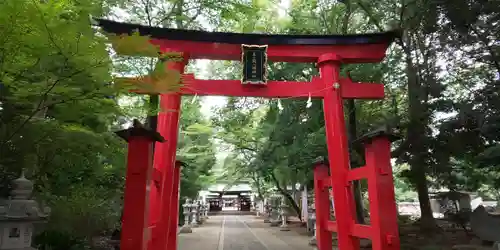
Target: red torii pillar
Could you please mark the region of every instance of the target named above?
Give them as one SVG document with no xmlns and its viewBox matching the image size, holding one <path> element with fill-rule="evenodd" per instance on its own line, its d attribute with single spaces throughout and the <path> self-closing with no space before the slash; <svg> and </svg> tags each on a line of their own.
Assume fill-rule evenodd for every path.
<svg viewBox="0 0 500 250">
<path fill-rule="evenodd" d="M 171 216 L 169 216 L 167 243 L 167 248 L 177 250 L 177 232 L 179 221 L 178 222 L 179 216 L 179 206 L 180 184 L 180 172 L 183 165 L 182 161 L 176 161 L 172 179 L 172 187 L 173 187 L 171 195 L 170 203 L 170 207 L 169 211 Z"/>
<path fill-rule="evenodd" d="M 399 238 L 396 219 L 397 215 L 392 178 L 392 171 L 390 165 L 390 150 L 387 138 L 373 141 L 377 142 L 376 146 L 367 145 L 367 166 L 350 170 L 349 150 L 347 141 L 343 105 L 343 88 L 349 88 L 349 86 L 344 86 L 347 82 L 341 80 L 339 74 L 342 58 L 335 54 L 329 53 L 319 57 L 318 64 L 320 71 L 320 79 L 323 83 L 325 88 L 323 103 L 324 107 L 325 125 L 328 148 L 328 155 L 330 160 L 330 177 L 324 176 L 328 174 L 323 170 L 315 169 L 315 182 L 321 190 L 316 192 L 316 210 L 320 212 L 317 221 L 319 250 L 331 250 L 331 244 L 325 241 L 332 241 L 327 232 L 337 232 L 337 236 L 339 249 L 346 250 L 359 250 L 359 238 L 373 239 L 373 250 L 399 250 Z M 371 226 L 356 224 L 355 206 L 352 188 L 352 181 L 367 178 L 369 185 Z M 331 185 L 333 193 L 336 222 L 330 221 L 323 211 L 329 204 L 329 200 L 323 194 L 326 185 Z M 368 91 L 360 84 L 357 92 L 360 96 Z M 356 93 L 352 92 L 350 98 L 357 98 Z M 383 177 L 379 174 L 380 168 L 384 173 Z M 385 223 L 380 223 L 383 217 Z M 324 179 L 330 179 L 329 183 Z"/>
<path fill-rule="evenodd" d="M 153 142 L 163 142 L 164 140 L 160 134 L 145 128 L 135 119 L 132 127 L 125 130 L 117 131 L 116 134 L 128 142 L 128 148 L 127 167 L 124 197 L 124 202 L 120 243 L 120 250 L 141 250 L 146 249 L 148 232 L 147 227 L 147 217 L 148 199 L 148 186 L 150 179 L 152 167 L 152 150 Z"/>
<path fill-rule="evenodd" d="M 332 231 L 328 229 L 328 224 L 330 220 L 330 203 L 329 186 L 330 188 L 329 164 L 320 156 L 313 165 L 314 181 L 314 189 L 315 201 L 314 201 L 316 217 L 316 238 L 318 249 L 332 249 Z"/>
<path fill-rule="evenodd" d="M 339 74 L 342 59 L 334 53 L 322 55 L 318 60 L 318 66 L 320 70 L 320 77 L 323 82 L 326 89 L 324 94 L 323 105 L 325 121 L 325 126 L 328 148 L 328 153 L 329 159 L 335 159 L 334 163 L 330 164 L 330 172 L 336 218 L 338 228 L 337 232 L 337 236 L 339 247 L 344 250 L 355 250 L 359 249 L 359 239 L 350 236 L 348 231 L 355 220 L 355 213 L 350 209 L 354 200 L 353 194 L 351 191 L 350 184 L 347 180 L 347 174 L 350 169 L 349 152 L 347 143 L 345 123 L 343 107 L 342 86 L 339 80 L 340 76 Z"/>
<path fill-rule="evenodd" d="M 159 133 L 170 140 L 164 143 L 157 143 L 155 146 L 155 154 L 154 171 L 158 173 L 158 177 L 160 184 L 157 191 L 151 194 L 150 224 L 151 232 L 151 237 L 148 249 L 153 250 L 176 250 L 178 216 L 176 212 L 178 209 L 178 188 L 180 181 L 180 173 L 178 168 L 176 168 L 176 153 L 178 137 L 178 130 L 180 114 L 181 100 L 181 94 L 176 92 L 164 93 L 160 95 L 160 110 L 158 114 L 158 120 L 157 129 Z M 183 60 L 178 62 L 168 62 L 167 67 L 183 74 L 188 59 L 188 55 L 184 55 Z"/>
<path fill-rule="evenodd" d="M 397 216 L 397 208 L 395 200 L 395 194 L 393 182 L 393 175 L 390 161 L 391 157 L 391 142 L 401 139 L 393 134 L 386 128 L 381 128 L 363 136 L 352 143 L 361 143 L 365 144 L 366 176 L 368 180 L 368 189 L 370 208 L 370 224 L 372 228 L 371 237 L 373 250 L 400 250 L 400 244 Z"/>
</svg>

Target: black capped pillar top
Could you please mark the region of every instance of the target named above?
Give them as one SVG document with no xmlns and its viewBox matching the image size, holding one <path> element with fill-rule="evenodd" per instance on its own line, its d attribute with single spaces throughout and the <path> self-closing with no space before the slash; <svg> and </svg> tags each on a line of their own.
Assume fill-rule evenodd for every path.
<svg viewBox="0 0 500 250">
<path fill-rule="evenodd" d="M 381 127 L 363 135 L 357 139 L 352 142 L 352 144 L 359 144 L 357 143 L 364 144 L 369 143 L 376 138 L 385 137 L 391 142 L 393 142 L 401 139 L 401 137 L 397 131 L 393 128 L 390 127 L 386 125 L 385 125 Z"/>
<path fill-rule="evenodd" d="M 329 162 L 327 158 L 322 156 L 320 156 L 316 158 L 313 162 L 313 167 L 321 166 L 321 165 L 325 166 L 329 166 Z"/>
<path fill-rule="evenodd" d="M 167 141 L 157 132 L 147 128 L 136 119 L 134 119 L 133 122 L 133 126 L 127 129 L 116 131 L 115 134 L 122 138 L 126 141 L 129 142 L 130 137 L 145 137 L 150 139 L 151 141 L 156 142 L 162 142 Z"/>
<path fill-rule="evenodd" d="M 174 165 L 181 167 L 186 167 L 189 165 L 183 161 L 179 160 L 176 160 L 175 162 L 176 164 Z"/>
</svg>

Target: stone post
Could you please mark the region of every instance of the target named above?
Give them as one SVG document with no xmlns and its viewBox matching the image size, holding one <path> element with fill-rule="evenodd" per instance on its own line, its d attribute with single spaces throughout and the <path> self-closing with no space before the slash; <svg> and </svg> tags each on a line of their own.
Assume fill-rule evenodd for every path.
<svg viewBox="0 0 500 250">
<path fill-rule="evenodd" d="M 191 212 L 190 203 L 191 201 L 188 197 L 185 202 L 182 207 L 183 207 L 184 221 L 183 225 L 180 230 L 180 233 L 192 233 L 192 230 L 190 224 L 190 218 Z"/>
<path fill-rule="evenodd" d="M 37 250 L 31 247 L 32 238 L 34 229 L 34 224 L 37 223 L 45 222 L 50 213 L 50 208 L 40 206 L 36 201 L 31 199 L 33 188 L 33 183 L 24 177 L 24 172 L 19 178 L 12 181 L 12 189 L 10 193 L 10 199 L 6 200 L 0 200 L 0 234 L 3 235 L 0 241 L 0 249 L 7 249 L 11 250 L 18 249 L 22 250 L 24 249 Z"/>
<path fill-rule="evenodd" d="M 313 235 L 309 242 L 309 245 L 314 246 L 318 245 L 317 244 L 316 235 L 316 218 L 315 209 L 313 208 L 310 210 L 312 211 L 310 220 L 311 219 L 313 227 Z"/>
<path fill-rule="evenodd" d="M 290 231 L 289 227 L 287 223 L 288 211 L 288 207 L 283 199 L 281 206 L 280 205 L 281 222 L 280 231 Z"/>
</svg>

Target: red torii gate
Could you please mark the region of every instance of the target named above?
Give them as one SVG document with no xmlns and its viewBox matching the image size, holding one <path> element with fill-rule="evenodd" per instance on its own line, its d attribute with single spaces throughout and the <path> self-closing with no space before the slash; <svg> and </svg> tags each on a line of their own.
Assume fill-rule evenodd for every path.
<svg viewBox="0 0 500 250">
<path fill-rule="evenodd" d="M 346 135 L 343 106 L 343 99 L 349 98 L 366 99 L 384 99 L 384 88 L 383 84 L 367 83 L 354 83 L 348 78 L 340 77 L 339 72 L 342 64 L 355 63 L 376 63 L 384 59 L 387 48 L 400 33 L 396 31 L 380 33 L 352 35 L 276 35 L 211 32 L 172 29 L 144 26 L 98 19 L 98 24 L 105 32 L 117 34 L 131 34 L 137 31 L 142 35 L 149 36 L 152 44 L 159 46 L 162 52 L 180 52 L 183 60 L 167 63 L 169 68 L 177 71 L 183 75 L 183 86 L 179 92 L 161 94 L 157 131 L 166 141 L 156 140 L 153 165 L 144 166 L 145 173 L 140 181 L 131 171 L 127 171 L 127 189 L 132 181 L 137 185 L 147 185 L 140 195 L 129 195 L 130 190 L 126 189 L 124 209 L 130 211 L 123 217 L 121 245 L 121 250 L 138 250 L 137 245 L 140 249 L 157 250 L 173 250 L 177 249 L 178 199 L 179 171 L 175 161 L 181 96 L 188 95 L 245 96 L 275 98 L 300 97 L 322 98 L 323 102 L 329 159 L 335 159 L 329 165 L 329 171 L 319 174 L 315 172 L 317 186 L 316 197 L 318 214 L 324 213 L 325 205 L 324 193 L 318 192 L 326 186 L 332 186 L 336 217 L 336 222 L 329 221 L 329 217 L 319 216 L 317 221 L 319 250 L 331 250 L 331 232 L 337 232 L 339 248 L 343 250 L 359 250 L 359 237 L 373 239 L 373 250 L 399 250 L 399 239 L 391 169 L 386 150 L 378 155 L 373 150 L 367 153 L 367 163 L 365 167 L 351 170 Z M 267 45 L 267 59 L 276 62 L 286 62 L 317 63 L 320 73 L 320 77 L 314 77 L 311 82 L 271 81 L 264 85 L 241 84 L 241 80 L 198 80 L 191 74 L 184 74 L 185 67 L 189 59 L 242 60 L 242 44 L 259 45 Z M 369 178 L 370 207 L 372 212 L 372 225 L 362 225 L 356 224 L 351 185 L 352 181 L 363 178 Z M 387 140 L 378 140 L 370 138 L 369 146 L 375 144 L 387 149 Z M 140 220 L 128 218 L 131 210 L 142 216 Z M 144 158 L 148 150 L 142 150 L 135 156 Z M 132 157 L 129 151 L 129 165 Z M 143 229 L 133 231 L 134 227 Z M 139 206 L 138 199 L 144 204 Z"/>
</svg>

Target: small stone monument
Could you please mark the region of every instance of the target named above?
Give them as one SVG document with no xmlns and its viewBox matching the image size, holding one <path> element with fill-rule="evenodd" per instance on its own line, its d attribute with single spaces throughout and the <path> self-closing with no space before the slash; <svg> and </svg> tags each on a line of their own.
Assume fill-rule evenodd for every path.
<svg viewBox="0 0 500 250">
<path fill-rule="evenodd" d="M 182 207 L 183 207 L 184 221 L 184 223 L 180 230 L 180 233 L 192 233 L 192 231 L 189 221 L 190 223 L 190 217 L 191 213 L 190 208 L 191 203 L 190 205 L 191 200 L 188 197 L 185 202 Z"/>
<path fill-rule="evenodd" d="M 35 200 L 30 199 L 33 191 L 33 183 L 25 178 L 25 177 L 23 172 L 20 177 L 12 181 L 12 189 L 8 200 L 0 200 L 0 250 L 34 250 L 36 249 L 31 247 L 31 243 L 34 229 L 34 224 L 46 221 L 50 213 L 50 208 L 46 207 L 41 208 Z"/>
</svg>

